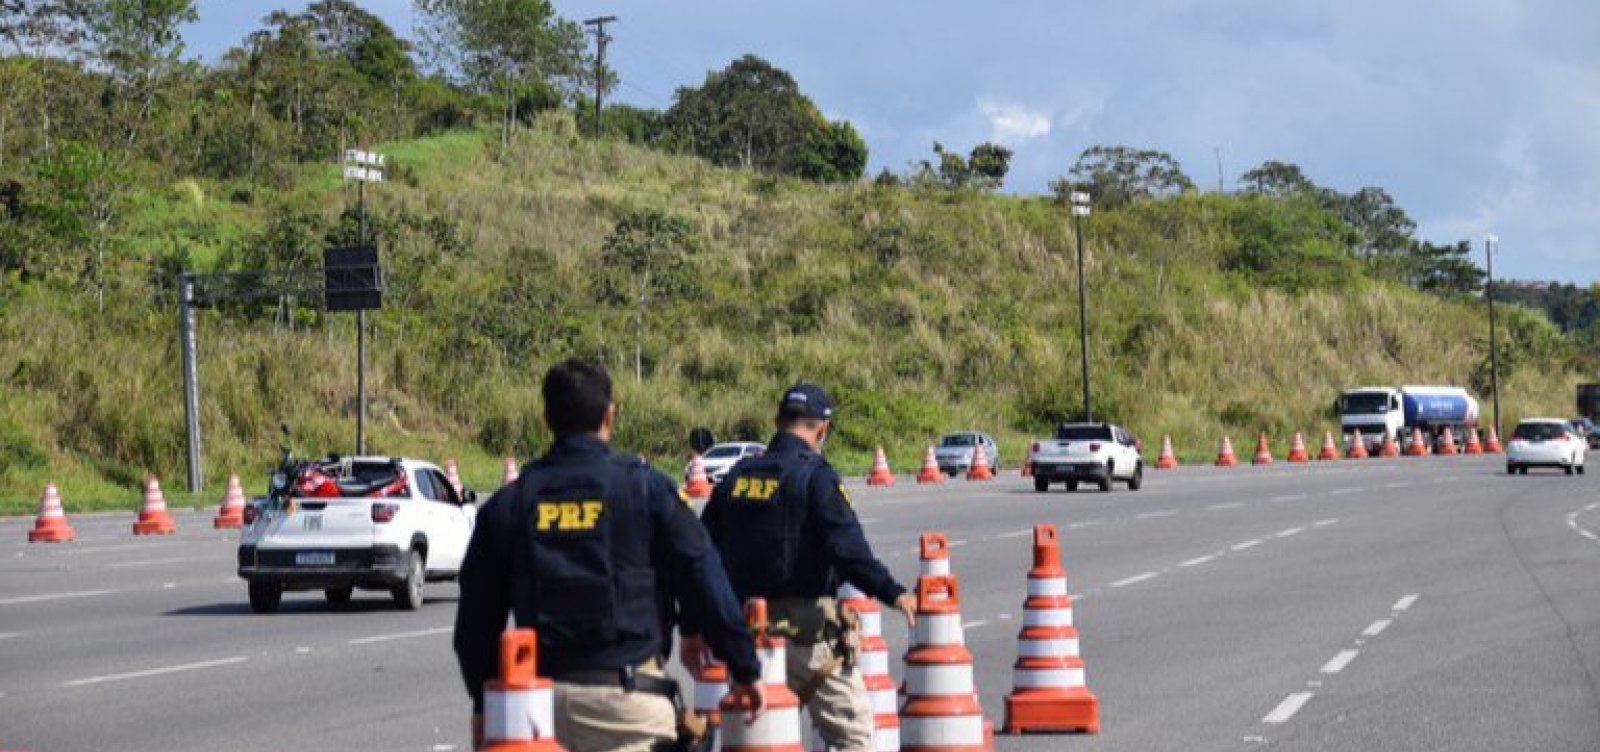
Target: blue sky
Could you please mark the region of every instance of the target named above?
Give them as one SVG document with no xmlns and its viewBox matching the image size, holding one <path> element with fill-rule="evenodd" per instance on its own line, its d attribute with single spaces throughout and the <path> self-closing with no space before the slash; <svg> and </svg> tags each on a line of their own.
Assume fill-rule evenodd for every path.
<svg viewBox="0 0 1600 752">
<path fill-rule="evenodd" d="M 790 71 L 829 117 L 850 119 L 869 143 L 872 172 L 928 157 L 935 139 L 962 152 L 984 139 L 1002 142 L 1016 151 L 1006 191 L 1039 193 L 1091 144 L 1121 144 L 1169 151 L 1203 188 L 1217 185 L 1219 154 L 1225 185 L 1268 158 L 1299 164 L 1315 182 L 1349 192 L 1366 185 L 1383 186 L 1420 223 L 1419 235 L 1438 242 L 1471 239 L 1480 255 L 1485 231 L 1501 236 L 1497 275 L 1588 283 L 1600 279 L 1600 42 L 1600 4 L 1590 0 L 1345 0 L 1338 2 L 1267 0 L 1024 0 L 984 3 L 956 0 L 758 3 L 729 0 L 555 0 L 559 12 L 570 18 L 617 14 L 609 56 L 623 81 L 613 98 L 644 106 L 667 107 L 674 90 L 751 51 Z M 274 7 L 303 8 L 304 0 L 200 0 L 201 20 L 187 31 L 190 52 L 210 58 L 235 43 Z M 413 16 L 409 0 L 372 0 L 360 3 L 409 36 Z"/>
</svg>

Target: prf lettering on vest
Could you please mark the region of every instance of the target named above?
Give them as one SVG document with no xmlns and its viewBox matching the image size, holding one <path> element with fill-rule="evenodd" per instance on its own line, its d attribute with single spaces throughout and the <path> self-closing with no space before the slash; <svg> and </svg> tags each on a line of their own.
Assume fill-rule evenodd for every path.
<svg viewBox="0 0 1600 752">
<path fill-rule="evenodd" d="M 769 501 L 779 489 L 779 479 L 745 478 L 741 477 L 736 480 L 731 494 L 732 498 L 750 501 Z"/>
<path fill-rule="evenodd" d="M 537 530 L 541 532 L 556 531 L 582 531 L 591 530 L 595 527 L 603 507 L 602 501 L 562 501 L 540 502 L 537 507 Z"/>
</svg>

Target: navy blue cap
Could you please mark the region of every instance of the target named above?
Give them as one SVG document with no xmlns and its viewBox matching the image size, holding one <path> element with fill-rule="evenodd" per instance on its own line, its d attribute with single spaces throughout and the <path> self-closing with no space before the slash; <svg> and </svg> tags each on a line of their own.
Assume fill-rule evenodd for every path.
<svg viewBox="0 0 1600 752">
<path fill-rule="evenodd" d="M 826 420 L 831 420 L 833 412 L 826 392 L 818 385 L 803 381 L 797 383 L 785 391 L 778 409 L 778 417 L 796 417 Z"/>
</svg>

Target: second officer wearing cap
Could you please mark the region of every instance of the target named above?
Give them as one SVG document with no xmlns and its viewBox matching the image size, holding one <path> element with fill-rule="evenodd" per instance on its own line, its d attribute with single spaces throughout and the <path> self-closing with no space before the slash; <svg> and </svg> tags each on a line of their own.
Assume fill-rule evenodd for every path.
<svg viewBox="0 0 1600 752">
<path fill-rule="evenodd" d="M 853 663 L 853 617 L 841 611 L 834 597 L 842 582 L 849 582 L 867 594 L 900 610 L 911 624 L 916 603 L 872 552 L 839 477 L 822 455 L 834 412 L 823 388 L 803 381 L 785 391 L 778 408 L 775 434 L 763 456 L 744 459 L 727 474 L 705 506 L 701 519 L 726 567 L 738 599 L 766 598 L 774 624 L 785 624 L 790 632 L 787 673 L 790 688 L 802 699 L 828 749 L 834 752 L 870 752 L 873 748 L 873 711 L 863 678 Z M 682 659 L 694 671 L 710 659 L 693 623 L 683 624 Z"/>
</svg>

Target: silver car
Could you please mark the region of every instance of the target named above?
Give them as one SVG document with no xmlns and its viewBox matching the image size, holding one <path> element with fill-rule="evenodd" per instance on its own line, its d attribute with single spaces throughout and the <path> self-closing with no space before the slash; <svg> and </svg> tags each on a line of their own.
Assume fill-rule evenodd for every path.
<svg viewBox="0 0 1600 752">
<path fill-rule="evenodd" d="M 976 447 L 982 446 L 991 471 L 998 471 L 1001 463 L 997 445 L 990 435 L 974 431 L 963 431 L 946 434 L 941 438 L 935 448 L 935 458 L 940 470 L 948 475 L 953 476 L 967 472 L 971 467 Z"/>
</svg>

